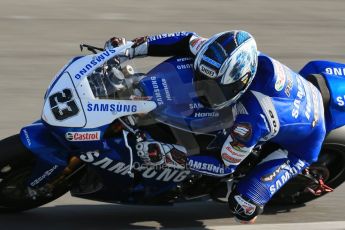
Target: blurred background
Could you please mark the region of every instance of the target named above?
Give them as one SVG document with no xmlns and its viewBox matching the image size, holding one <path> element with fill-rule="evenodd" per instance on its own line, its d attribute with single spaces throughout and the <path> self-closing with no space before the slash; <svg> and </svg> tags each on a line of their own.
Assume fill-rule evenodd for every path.
<svg viewBox="0 0 345 230">
<path fill-rule="evenodd" d="M 0 122 L 0 138 L 16 132 L 22 126 L 39 117 L 41 111 L 42 99 L 45 90 L 55 73 L 72 57 L 80 54 L 78 43 L 84 42 L 100 46 L 111 36 L 121 36 L 131 39 L 139 36 L 178 31 L 194 31 L 201 35 L 206 37 L 225 30 L 240 29 L 249 31 L 255 36 L 260 50 L 278 59 L 297 71 L 308 61 L 312 59 L 328 59 L 340 61 L 345 61 L 345 2 L 341 0 L 218 0 L 176 0 L 172 1 L 160 0 L 104 0 L 100 1 L 84 0 L 30 0 L 26 1 L 14 0 L 0 0 L 0 103 L 1 107 Z"/>
<path fill-rule="evenodd" d="M 259 50 L 272 56 L 297 71 L 310 60 L 323 59 L 345 62 L 345 1 L 341 0 L 206 0 L 104 0 L 100 1 L 84 0 L 0 0 L 0 139 L 18 132 L 21 127 L 39 118 L 46 88 L 54 75 L 69 59 L 80 54 L 79 43 L 83 42 L 102 47 L 106 40 L 115 35 L 130 39 L 144 35 L 152 35 L 164 32 L 185 31 L 194 31 L 203 36 L 207 37 L 222 31 L 236 29 L 248 30 L 256 39 Z M 299 222 L 306 220 L 324 221 L 345 219 L 343 198 L 344 186 L 340 190 L 305 207 L 284 215 L 275 221 L 288 222 L 294 218 Z M 146 65 L 152 65 L 160 60 L 151 58 L 145 59 Z M 201 215 L 195 218 L 207 219 L 198 206 L 196 208 Z M 219 206 L 207 206 L 203 208 L 217 211 Z M 187 211 L 183 207 L 177 210 L 185 216 Z M 271 222 L 272 216 L 262 218 L 264 222 Z M 222 209 L 221 217 L 225 218 L 226 209 Z M 227 223 L 223 219 L 211 223 Z M 69 204 L 66 197 L 61 203 Z M 144 215 L 138 210 L 135 215 Z M 90 216 L 100 211 L 96 209 Z"/>
</svg>

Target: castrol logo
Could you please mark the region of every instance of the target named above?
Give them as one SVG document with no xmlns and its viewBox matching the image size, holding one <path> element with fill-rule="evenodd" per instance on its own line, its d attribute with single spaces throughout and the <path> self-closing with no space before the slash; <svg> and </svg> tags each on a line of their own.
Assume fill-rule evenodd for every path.
<svg viewBox="0 0 345 230">
<path fill-rule="evenodd" d="M 96 131 L 92 132 L 67 132 L 65 135 L 66 140 L 69 141 L 96 141 L 100 140 L 100 131 Z"/>
</svg>

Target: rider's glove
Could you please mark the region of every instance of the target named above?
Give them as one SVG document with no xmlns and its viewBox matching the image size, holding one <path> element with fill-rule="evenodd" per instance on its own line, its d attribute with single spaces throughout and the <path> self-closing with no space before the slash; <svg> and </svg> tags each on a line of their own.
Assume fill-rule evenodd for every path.
<svg viewBox="0 0 345 230">
<path fill-rule="evenodd" d="M 132 48 L 136 48 L 142 45 L 143 44 L 147 43 L 147 36 L 143 36 L 145 37 L 139 37 L 132 40 L 132 41 L 134 44 L 133 43 Z"/>
<path fill-rule="evenodd" d="M 136 143 L 136 148 L 137 154 L 143 161 L 145 163 L 150 166 L 165 166 L 173 168 L 182 169 L 186 168 L 186 149 L 181 146 L 171 144 L 167 144 L 155 141 L 144 141 Z"/>
<path fill-rule="evenodd" d="M 126 43 L 126 39 L 124 38 L 113 37 L 111 38 L 107 41 L 105 42 L 104 49 L 112 49 L 120 46 L 125 44 Z"/>
<path fill-rule="evenodd" d="M 145 37 L 139 37 L 132 40 L 133 44 L 134 43 L 130 49 L 128 51 L 128 57 L 131 59 L 138 56 L 146 56 L 148 51 L 147 38 L 147 36 L 143 36 Z M 125 44 L 126 42 L 125 38 L 112 37 L 106 42 L 104 48 L 107 49 L 112 49 L 120 46 Z"/>
</svg>

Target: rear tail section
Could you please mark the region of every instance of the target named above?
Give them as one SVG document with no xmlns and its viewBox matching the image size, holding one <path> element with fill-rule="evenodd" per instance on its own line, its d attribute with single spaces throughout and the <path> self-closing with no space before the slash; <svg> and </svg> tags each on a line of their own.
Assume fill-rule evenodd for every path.
<svg viewBox="0 0 345 230">
<path fill-rule="evenodd" d="M 323 97 L 325 112 L 327 132 L 329 132 L 335 129 L 345 125 L 345 64 L 328 61 L 313 61 L 305 65 L 299 73 L 306 78 L 317 87 L 320 91 Z"/>
</svg>

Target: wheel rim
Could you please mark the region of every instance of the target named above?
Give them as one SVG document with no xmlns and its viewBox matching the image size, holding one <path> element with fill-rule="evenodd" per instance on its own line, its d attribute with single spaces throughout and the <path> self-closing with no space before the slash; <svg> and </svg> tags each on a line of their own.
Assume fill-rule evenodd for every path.
<svg viewBox="0 0 345 230">
<path fill-rule="evenodd" d="M 31 174 L 31 170 L 29 169 L 24 169 L 14 173 L 3 180 L 1 184 L 1 191 L 2 197 L 3 195 L 5 199 L 18 200 L 22 200 L 24 199 L 29 200 L 29 196 L 26 184 L 27 179 L 28 179 Z"/>
<path fill-rule="evenodd" d="M 8 204 L 12 206 L 11 204 L 14 203 L 23 202 L 27 205 L 35 204 L 40 201 L 40 199 L 44 199 L 44 197 L 37 197 L 38 199 L 34 199 L 30 197 L 27 184 L 28 179 L 31 175 L 32 167 L 25 167 L 25 168 L 14 170 L 7 174 L 9 175 L 3 175 L 3 180 L 0 184 L 0 191 L 2 203 Z"/>
</svg>

